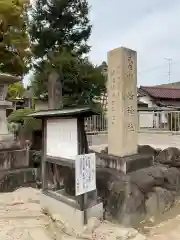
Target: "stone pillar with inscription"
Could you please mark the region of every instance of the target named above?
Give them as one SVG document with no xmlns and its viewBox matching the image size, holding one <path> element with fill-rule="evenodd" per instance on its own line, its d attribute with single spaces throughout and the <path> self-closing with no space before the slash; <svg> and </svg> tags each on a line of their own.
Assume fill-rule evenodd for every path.
<svg viewBox="0 0 180 240">
<path fill-rule="evenodd" d="M 108 153 L 111 155 L 122 157 L 138 153 L 137 152 L 138 136 L 137 129 L 138 125 L 137 102 L 137 54 L 135 51 L 122 47 L 115 49 L 108 52 Z"/>
<path fill-rule="evenodd" d="M 59 74 L 55 71 L 54 71 L 49 75 L 48 84 L 48 109 L 59 109 L 63 107 L 62 104 L 62 83 Z"/>
</svg>

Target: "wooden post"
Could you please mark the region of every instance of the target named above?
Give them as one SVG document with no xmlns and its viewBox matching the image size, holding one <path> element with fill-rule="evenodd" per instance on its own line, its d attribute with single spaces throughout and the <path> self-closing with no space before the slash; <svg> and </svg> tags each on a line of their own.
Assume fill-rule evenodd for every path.
<svg viewBox="0 0 180 240">
<path fill-rule="evenodd" d="M 30 144 L 29 140 L 26 140 L 26 147 L 25 145 L 26 153 L 26 166 L 30 167 Z"/>
<path fill-rule="evenodd" d="M 89 153 L 88 152 L 88 145 L 85 131 L 84 126 L 84 117 L 78 117 L 78 123 L 77 121 L 78 129 L 78 155 L 85 154 Z M 88 197 L 87 193 L 80 195 L 80 206 L 82 211 L 83 209 L 84 213 L 84 224 L 86 225 L 88 221 L 87 212 L 88 205 L 87 203 Z"/>
<path fill-rule="evenodd" d="M 46 142 L 47 136 L 47 121 L 46 119 L 42 119 L 42 137 L 43 135 L 42 140 L 43 141 L 42 148 L 42 160 L 41 164 L 42 176 L 42 190 L 44 191 L 48 189 L 48 182 L 47 167 L 46 156 L 47 140 Z"/>
</svg>

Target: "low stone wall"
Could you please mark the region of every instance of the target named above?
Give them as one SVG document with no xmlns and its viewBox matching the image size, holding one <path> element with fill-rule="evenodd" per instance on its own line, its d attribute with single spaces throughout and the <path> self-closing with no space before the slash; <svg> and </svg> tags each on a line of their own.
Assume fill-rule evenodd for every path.
<svg viewBox="0 0 180 240">
<path fill-rule="evenodd" d="M 9 170 L 21 168 L 29 167 L 29 159 L 28 150 L 24 149 L 18 150 L 5 150 L 1 149 L 0 152 L 0 171 L 3 170 Z"/>
<path fill-rule="evenodd" d="M 20 146 L 15 142 L 0 142 L 0 192 L 10 192 L 20 187 L 31 186 L 36 186 L 36 178 L 37 172 L 35 168 L 30 168 L 30 157 L 29 150 L 28 148 L 24 149 L 20 149 Z"/>
<path fill-rule="evenodd" d="M 36 187 L 36 169 L 32 168 L 28 168 L 24 169 L 20 169 L 8 171 L 0 171 L 0 192 L 11 192 L 21 187 Z"/>
</svg>

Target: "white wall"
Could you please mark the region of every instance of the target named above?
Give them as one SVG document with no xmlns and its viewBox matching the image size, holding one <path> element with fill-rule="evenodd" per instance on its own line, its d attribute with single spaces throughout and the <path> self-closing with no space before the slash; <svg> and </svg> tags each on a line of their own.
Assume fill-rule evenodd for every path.
<svg viewBox="0 0 180 240">
<path fill-rule="evenodd" d="M 153 126 L 154 115 L 153 112 L 139 111 L 139 127 L 142 128 L 152 128 Z"/>
<path fill-rule="evenodd" d="M 159 121 L 158 124 L 157 122 L 160 119 L 156 119 L 155 114 L 152 112 L 140 111 L 139 114 L 139 127 L 142 128 L 151 128 L 153 127 L 155 123 L 158 125 L 159 125 Z M 148 104 L 148 107 L 156 107 L 156 104 L 154 104 L 152 98 L 148 96 L 142 96 L 144 97 L 139 97 L 139 101 L 143 102 L 144 103 Z"/>
<path fill-rule="evenodd" d="M 167 119 L 167 113 L 163 112 L 155 112 L 143 111 L 139 111 L 139 127 L 142 128 L 153 128 L 151 127 L 158 128 L 162 128 L 163 126 L 163 125 L 167 124 L 168 120 Z"/>
<path fill-rule="evenodd" d="M 144 103 L 148 104 L 148 107 L 154 107 L 157 105 L 155 104 L 154 104 L 152 99 L 150 99 L 152 98 L 148 96 L 145 96 L 137 98 L 140 99 L 138 100 Z"/>
</svg>

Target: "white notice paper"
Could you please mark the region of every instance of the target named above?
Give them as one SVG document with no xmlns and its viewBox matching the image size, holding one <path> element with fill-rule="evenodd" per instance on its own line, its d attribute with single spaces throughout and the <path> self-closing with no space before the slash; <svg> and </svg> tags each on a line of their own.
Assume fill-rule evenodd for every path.
<svg viewBox="0 0 180 240">
<path fill-rule="evenodd" d="M 75 163 L 75 182 L 76 196 L 81 195 L 88 192 L 92 191 L 96 189 L 96 158 L 95 153 L 90 153 L 92 154 L 88 154 L 80 155 L 76 156 Z"/>
<path fill-rule="evenodd" d="M 47 150 L 46 154 L 49 156 L 66 158 L 75 160 L 75 156 L 79 155 L 78 154 L 77 132 L 77 119 L 73 118 L 74 119 L 48 119 L 47 122 Z"/>
</svg>

